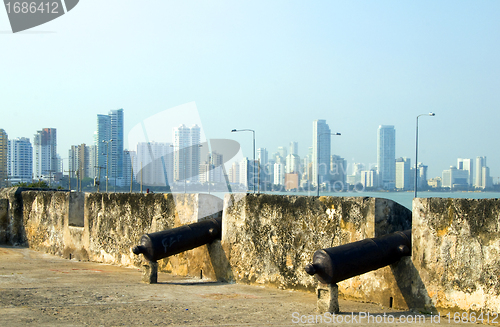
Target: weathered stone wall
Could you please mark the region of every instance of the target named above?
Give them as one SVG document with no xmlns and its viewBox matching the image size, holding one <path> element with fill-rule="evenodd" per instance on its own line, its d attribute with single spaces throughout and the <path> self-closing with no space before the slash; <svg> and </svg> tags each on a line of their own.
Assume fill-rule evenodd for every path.
<svg viewBox="0 0 500 327">
<path fill-rule="evenodd" d="M 253 284 L 267 284 L 282 288 L 303 289 L 313 291 L 318 281 L 304 272 L 304 266 L 312 261 L 313 253 L 317 250 L 384 235 L 392 232 L 411 228 L 411 211 L 390 200 L 376 198 L 287 196 L 259 194 L 233 195 L 228 194 L 225 199 L 222 243 L 228 262 L 228 268 L 224 279 Z M 388 304 L 392 301 L 393 307 L 407 307 L 390 267 L 386 267 L 339 283 L 339 292 L 346 298 Z"/>
<path fill-rule="evenodd" d="M 444 314 L 455 311 L 478 311 L 496 313 L 500 312 L 500 199 L 482 199 L 484 200 L 427 198 L 428 199 L 415 199 L 413 203 L 413 234 L 412 259 L 418 274 L 414 279 L 421 279 L 420 287 L 414 290 L 414 297 L 422 299 L 415 306 L 428 311 L 438 311 Z"/>
<path fill-rule="evenodd" d="M 7 213 L 2 220 L 0 224 L 0 243 L 6 244 L 26 246 L 26 237 L 24 232 L 23 217 L 23 204 L 22 195 L 23 188 L 2 188 L 0 191 L 0 199 L 7 200 Z"/>
<path fill-rule="evenodd" d="M 141 266 L 145 258 L 133 254 L 130 249 L 139 242 L 140 237 L 144 234 L 173 228 L 198 221 L 206 217 L 221 216 L 223 201 L 215 196 L 203 194 L 169 194 L 83 193 L 56 191 L 34 191 L 29 189 L 13 188 L 0 190 L 0 243 L 25 246 L 41 251 L 61 256 L 69 259 L 73 258 L 129 266 Z M 182 275 L 202 276 L 217 279 L 207 245 L 159 261 L 159 270 Z"/>
<path fill-rule="evenodd" d="M 93 261 L 132 266 L 140 266 L 144 259 L 132 253 L 131 248 L 138 244 L 142 234 L 165 230 L 196 222 L 207 217 L 214 217 L 221 214 L 223 204 L 222 200 L 214 196 L 203 194 L 131 194 L 109 193 L 87 193 L 86 197 L 85 220 L 85 235 L 88 235 L 88 243 L 89 259 Z M 203 246 L 159 261 L 159 270 L 182 275 L 200 276 L 202 270 L 205 277 L 216 278 L 207 246 Z"/>
<path fill-rule="evenodd" d="M 68 192 L 44 191 L 45 192 L 31 191 L 22 191 L 23 211 L 23 218 L 24 230 L 27 244 L 32 248 L 36 250 L 62 256 L 65 249 L 63 238 L 65 223 L 68 213 Z"/>
<path fill-rule="evenodd" d="M 8 235 L 7 232 L 9 228 L 9 219 L 8 215 L 9 201 L 8 199 L 0 199 L 0 244 L 5 243 L 7 243 L 8 239 Z"/>
<path fill-rule="evenodd" d="M 316 197 L 255 194 L 227 194 L 224 201 L 207 194 L 157 194 L 73 193 L 58 191 L 37 191 L 18 188 L 0 189 L 0 243 L 25 246 L 64 257 L 140 267 L 144 257 L 132 255 L 131 248 L 138 243 L 142 234 L 168 229 L 195 222 L 207 216 L 217 216 L 224 207 L 222 240 L 160 261 L 160 270 L 180 275 L 202 276 L 213 279 L 313 291 L 318 281 L 304 272 L 304 266 L 311 261 L 316 250 L 378 236 L 412 227 L 412 257 L 405 258 L 393 265 L 364 274 L 339 283 L 339 293 L 345 298 L 378 303 L 399 308 L 411 308 L 429 312 L 477 311 L 495 313 L 500 311 L 500 199 L 475 200 L 430 198 L 413 200 L 413 221 L 409 210 L 389 200 L 376 198 Z"/>
</svg>

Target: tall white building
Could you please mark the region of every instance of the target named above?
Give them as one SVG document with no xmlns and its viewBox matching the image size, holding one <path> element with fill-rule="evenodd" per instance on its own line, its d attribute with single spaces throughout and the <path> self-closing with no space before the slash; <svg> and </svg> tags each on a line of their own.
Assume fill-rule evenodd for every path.
<svg viewBox="0 0 500 327">
<path fill-rule="evenodd" d="M 476 160 L 476 176 L 474 185 L 476 188 L 480 188 L 484 189 L 492 186 L 492 179 L 489 174 L 489 169 L 486 164 L 486 157 L 477 157 Z"/>
<path fill-rule="evenodd" d="M 165 186 L 170 185 L 170 180 L 173 176 L 173 155 L 174 150 L 170 143 L 154 142 L 138 142 L 136 152 L 134 158 L 135 161 L 133 167 L 139 167 L 135 173 L 134 171 L 135 180 L 140 182 L 142 178 L 142 184 L 148 186 Z"/>
<path fill-rule="evenodd" d="M 369 170 L 365 170 L 360 172 L 360 182 L 363 186 L 365 188 L 372 188 L 377 186 L 378 184 L 378 180 L 377 171 L 373 169 Z"/>
<path fill-rule="evenodd" d="M 408 158 L 397 158 L 396 161 L 396 181 L 395 188 L 402 190 L 409 190 L 413 188 L 413 182 L 412 184 L 413 179 L 411 165 L 411 160 Z"/>
<path fill-rule="evenodd" d="M 285 181 L 285 166 L 281 163 L 275 163 L 274 166 L 274 179 L 273 184 L 278 185 L 284 185 Z"/>
<path fill-rule="evenodd" d="M 452 165 L 449 170 L 444 170 L 442 173 L 442 187 L 447 187 L 451 189 L 464 188 L 468 186 L 468 171 L 460 169 Z"/>
<path fill-rule="evenodd" d="M 57 153 L 57 137 L 55 128 L 45 128 L 42 130 L 37 132 L 34 136 L 34 143 L 33 141 L 34 149 L 34 179 L 47 179 L 54 175 L 54 173 L 59 171 Z"/>
<path fill-rule="evenodd" d="M 417 177 L 417 181 L 419 189 L 423 188 L 427 188 L 429 186 L 427 180 L 427 176 L 428 166 L 423 164 L 419 162 L 418 164 Z M 414 184 L 414 179 L 412 179 L 412 184 Z M 412 171 L 412 176 L 414 173 L 414 171 Z"/>
<path fill-rule="evenodd" d="M 211 153 L 207 154 L 207 158 L 200 166 L 200 183 L 220 183 L 225 182 L 224 175 L 223 166 L 222 168 L 223 162 L 223 155 L 214 151 Z"/>
<path fill-rule="evenodd" d="M 8 140 L 8 157 L 7 168 L 11 183 L 14 182 L 26 182 L 28 183 L 32 181 L 33 171 L 33 148 L 29 138 L 16 138 L 18 139 Z"/>
<path fill-rule="evenodd" d="M 471 186 L 473 185 L 473 161 L 472 159 L 468 159 L 458 158 L 457 161 L 457 169 L 462 170 L 466 170 L 468 173 L 468 185 Z"/>
<path fill-rule="evenodd" d="M 311 180 L 312 184 L 317 186 L 317 177 L 319 172 L 319 182 L 320 184 L 324 182 L 328 179 L 328 174 L 330 166 L 331 133 L 331 131 L 328 125 L 325 120 L 315 120 L 313 123 L 313 145 L 312 143 L 313 153 L 312 161 L 313 165 L 312 168 L 312 173 Z"/>
<path fill-rule="evenodd" d="M 385 189 L 393 189 L 395 186 L 396 171 L 395 158 L 395 130 L 393 125 L 380 125 L 377 132 L 377 166 L 380 186 Z"/>
<path fill-rule="evenodd" d="M 296 142 L 292 141 L 291 143 L 290 141 L 290 154 L 298 155 L 298 142 Z"/>
<path fill-rule="evenodd" d="M 299 173 L 300 169 L 300 158 L 298 155 L 294 154 L 288 154 L 286 158 L 286 165 L 285 172 L 288 173 Z"/>
<path fill-rule="evenodd" d="M 175 182 L 186 180 L 192 182 L 199 182 L 200 160 L 200 129 L 196 124 L 189 128 L 183 124 L 178 127 L 174 128 L 173 135 L 174 144 L 173 145 L 174 150 L 173 163 L 173 170 L 174 180 Z"/>
<path fill-rule="evenodd" d="M 228 178 L 229 182 L 235 184 L 239 184 L 240 180 L 240 163 L 238 162 L 233 162 L 233 163 L 229 170 Z"/>
</svg>

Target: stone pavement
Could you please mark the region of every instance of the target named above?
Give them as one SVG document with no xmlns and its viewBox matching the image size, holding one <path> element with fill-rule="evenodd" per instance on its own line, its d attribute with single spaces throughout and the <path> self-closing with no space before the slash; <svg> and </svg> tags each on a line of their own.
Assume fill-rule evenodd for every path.
<svg viewBox="0 0 500 327">
<path fill-rule="evenodd" d="M 419 313 L 399 311 L 375 305 L 340 300 L 341 315 L 337 316 L 319 315 L 316 311 L 316 295 L 309 293 L 246 285 L 219 283 L 201 279 L 178 277 L 160 273 L 158 277 L 159 283 L 150 285 L 141 283 L 141 270 L 65 259 L 24 248 L 1 246 L 0 251 L 0 326 L 135 326 L 139 325 L 152 326 L 162 325 L 183 326 L 299 326 L 307 325 L 398 326 L 410 325 L 429 326 L 438 325 L 436 316 L 423 315 L 418 318 Z M 452 320 L 450 324 L 447 317 L 440 317 L 440 326 L 458 326 Z M 412 319 L 410 323 L 400 321 Z"/>
</svg>

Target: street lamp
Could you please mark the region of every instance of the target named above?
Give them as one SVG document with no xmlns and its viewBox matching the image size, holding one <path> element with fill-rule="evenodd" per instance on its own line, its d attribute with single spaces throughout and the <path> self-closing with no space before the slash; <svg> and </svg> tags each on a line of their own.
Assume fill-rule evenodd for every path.
<svg viewBox="0 0 500 327">
<path fill-rule="evenodd" d="M 255 193 L 255 176 L 256 178 L 255 171 L 255 131 L 251 129 L 242 129 L 238 130 L 234 129 L 230 132 L 240 132 L 249 131 L 253 133 L 253 164 L 252 162 L 253 170 L 252 183 L 253 189 L 253 193 Z"/>
<path fill-rule="evenodd" d="M 435 116 L 435 113 L 431 112 L 427 114 L 421 114 L 416 117 L 416 147 L 415 166 L 415 170 L 414 195 L 415 199 L 417 196 L 417 192 L 418 186 L 417 182 L 418 170 L 418 118 L 422 116 Z"/>
<path fill-rule="evenodd" d="M 102 142 L 108 144 L 106 145 L 107 149 L 107 153 L 106 170 L 106 194 L 108 191 L 109 167 L 109 143 L 113 141 L 113 139 L 111 139 L 107 141 L 103 140 Z"/>
<path fill-rule="evenodd" d="M 318 135 L 317 144 L 317 160 L 316 164 L 317 170 L 317 196 L 319 196 L 319 191 L 320 187 L 319 178 L 320 173 L 319 172 L 320 151 L 320 136 L 323 135 L 330 135 L 339 136 L 342 134 L 340 133 L 322 133 Z"/>
</svg>

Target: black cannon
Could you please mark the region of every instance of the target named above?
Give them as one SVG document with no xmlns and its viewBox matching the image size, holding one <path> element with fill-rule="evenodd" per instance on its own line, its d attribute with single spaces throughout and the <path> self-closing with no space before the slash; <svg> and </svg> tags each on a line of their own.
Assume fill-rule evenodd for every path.
<svg viewBox="0 0 500 327">
<path fill-rule="evenodd" d="M 306 272 L 311 275 L 315 275 L 320 282 L 327 284 L 335 284 L 346 279 L 389 265 L 396 262 L 404 256 L 411 256 L 411 230 L 397 232 L 380 237 L 367 239 L 331 248 L 324 249 L 316 251 L 313 256 L 313 264 L 308 264 L 305 268 Z"/>
<path fill-rule="evenodd" d="M 147 234 L 143 235 L 140 240 L 140 244 L 136 246 L 132 249 L 133 253 L 137 255 L 142 253 L 146 259 L 152 262 L 204 245 L 221 238 L 222 217 L 218 217 L 204 220 L 191 224 L 164 231 Z"/>
</svg>

